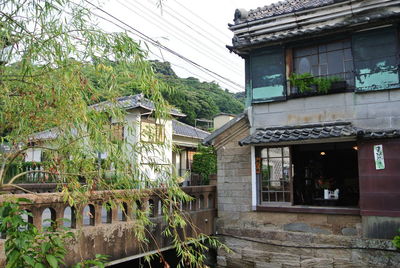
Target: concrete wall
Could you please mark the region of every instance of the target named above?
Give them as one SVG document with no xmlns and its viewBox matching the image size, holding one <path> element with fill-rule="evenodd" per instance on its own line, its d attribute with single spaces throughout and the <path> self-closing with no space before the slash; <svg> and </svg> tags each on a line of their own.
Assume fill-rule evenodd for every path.
<svg viewBox="0 0 400 268">
<path fill-rule="evenodd" d="M 213 118 L 213 125 L 215 130 L 221 127 L 225 124 L 227 123 L 234 118 L 236 117 L 232 115 L 220 114 L 222 115 L 218 115 Z"/>
<path fill-rule="evenodd" d="M 150 220 L 154 225 L 146 225 L 148 244 L 140 243 L 136 237 L 135 230 L 137 223 L 133 215 L 135 207 L 132 200 L 128 198 L 133 203 L 126 203 L 126 219 L 119 218 L 117 208 L 113 206 L 111 214 L 111 223 L 102 223 L 103 204 L 111 200 L 117 204 L 122 201 L 112 193 L 108 191 L 95 191 L 90 194 L 88 203 L 94 206 L 93 221 L 93 226 L 83 226 L 84 211 L 85 203 L 76 204 L 76 213 L 71 222 L 76 226 L 69 230 L 75 234 L 75 238 L 66 241 L 66 249 L 65 264 L 59 267 L 70 267 L 83 260 L 93 259 L 96 254 L 108 255 L 108 260 L 117 263 L 121 259 L 129 260 L 137 257 L 141 254 L 157 249 L 162 250 L 171 245 L 171 239 L 161 234 L 166 227 L 164 217 L 158 207 L 161 201 L 159 194 L 147 195 L 141 191 L 144 214 L 148 204 L 148 199 L 153 200 L 154 205 L 150 210 L 154 213 L 150 216 Z M 199 186 L 195 187 L 183 187 L 182 190 L 193 197 L 192 206 L 187 203 L 182 204 L 184 216 L 188 218 L 192 224 L 186 225 L 185 236 L 193 238 L 197 232 L 212 235 L 215 231 L 214 219 L 216 215 L 215 202 L 215 186 Z M 43 211 L 49 208 L 53 209 L 54 217 L 59 223 L 65 216 L 65 210 L 69 205 L 64 202 L 62 193 L 54 193 L 26 194 L 4 194 L 0 196 L 0 204 L 11 198 L 25 198 L 31 200 L 33 204 L 27 204 L 21 208 L 30 210 L 33 216 L 32 222 L 38 229 L 42 228 Z M 6 256 L 5 251 L 5 239 L 0 238 L 0 267 L 5 267 Z M 126 197 L 137 193 L 119 191 L 120 194 Z"/>
<path fill-rule="evenodd" d="M 301 124 L 340 121 L 351 121 L 355 126 L 363 128 L 400 128 L 400 89 L 394 89 L 390 90 L 380 91 L 365 93 L 343 93 L 294 99 L 278 102 L 255 104 L 252 107 L 252 129 L 259 127 L 266 127 Z"/>
</svg>

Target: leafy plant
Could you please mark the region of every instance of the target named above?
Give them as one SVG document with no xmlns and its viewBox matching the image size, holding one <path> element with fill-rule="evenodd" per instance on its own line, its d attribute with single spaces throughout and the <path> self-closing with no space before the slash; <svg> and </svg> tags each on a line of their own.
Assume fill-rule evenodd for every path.
<svg viewBox="0 0 400 268">
<path fill-rule="evenodd" d="M 108 255 L 96 254 L 94 259 L 90 260 L 86 260 L 79 263 L 73 266 L 73 268 L 88 268 L 92 267 L 103 268 L 105 267 L 105 264 L 108 258 Z"/>
<path fill-rule="evenodd" d="M 398 235 L 394 237 L 392 241 L 392 242 L 397 249 L 400 249 L 400 235 Z M 399 231 L 400 233 L 400 228 Z"/>
<path fill-rule="evenodd" d="M 0 191 L 4 187 L 12 187 L 28 192 L 17 183 L 23 176 L 40 173 L 52 177 L 62 188 L 63 200 L 71 206 L 88 203 L 95 190 L 109 190 L 111 206 L 116 207 L 115 200 L 129 204 L 137 203 L 155 193 L 151 190 L 160 187 L 175 189 L 163 198 L 166 221 L 172 238 L 183 244 L 189 239 L 197 240 L 198 235 L 178 237 L 178 230 L 185 225 L 191 225 L 190 217 L 178 217 L 180 209 L 175 203 L 186 195 L 178 186 L 169 165 L 161 165 L 150 158 L 148 166 L 157 174 L 172 176 L 160 176 L 155 180 L 149 177 L 148 172 L 144 172 L 141 163 L 135 155 L 159 155 L 169 151 L 170 144 L 135 143 L 127 138 L 124 143 L 111 141 L 112 129 L 104 127 L 110 124 L 111 119 L 116 122 L 126 122 L 127 111 L 117 104 L 117 98 L 127 93 L 126 88 L 133 87 L 154 103 L 154 112 L 150 115 L 162 125 L 169 119 L 170 108 L 162 94 L 174 94 L 170 86 L 158 80 L 151 64 L 146 60 L 147 52 L 127 33 L 108 33 L 98 28 L 87 1 L 54 0 L 40 1 L 5 0 L 0 2 L 0 48 L 1 52 L 0 77 Z M 62 257 L 65 253 L 65 241 L 71 238 L 70 232 L 60 232 L 53 228 L 40 232 L 32 225 L 20 219 L 30 214 L 21 210 L 11 202 L 2 202 L 1 207 L 1 231 L 6 233 L 7 268 L 20 267 L 55 267 L 62 263 Z M 32 149 L 39 149 L 47 155 L 43 170 L 20 170 L 8 177 L 8 171 Z M 148 212 L 137 210 L 134 229 L 135 238 L 144 250 L 151 241 L 148 236 L 153 225 Z M 183 247 L 185 261 L 201 266 L 203 257 L 191 254 L 188 247 Z M 204 85 L 195 79 L 187 79 L 182 87 L 188 84 L 203 85 L 207 90 L 219 92 L 216 84 Z M 36 134 L 54 130 L 54 139 L 41 141 Z M 203 93 L 197 106 L 208 105 L 210 97 Z M 134 124 L 125 124 L 125 133 L 135 133 Z M 89 106 L 100 101 L 107 101 L 108 105 Z M 106 159 L 99 160 L 99 153 L 107 155 Z M 117 189 L 125 190 L 138 189 L 137 191 L 113 191 Z M 113 179 L 106 179 L 107 172 Z"/>
<path fill-rule="evenodd" d="M 199 145 L 198 150 L 196 154 L 194 154 L 193 159 L 192 169 L 193 171 L 201 176 L 203 181 L 203 184 L 208 184 L 209 182 L 209 176 L 213 174 L 216 174 L 217 170 L 217 157 L 214 148 L 212 147 L 205 146 Z"/>
<path fill-rule="evenodd" d="M 24 199 L 18 199 L 16 202 L 12 201 L 3 202 L 0 208 L 0 232 L 6 236 L 5 249 L 7 263 L 5 268 L 24 267 L 45 268 L 47 267 L 56 268 L 65 263 L 63 259 L 66 253 L 65 244 L 66 239 L 73 238 L 73 233 L 64 228 L 57 229 L 56 223 L 52 223 L 49 227 L 44 228 L 42 233 L 33 225 L 22 219 L 33 216 L 28 212 L 20 208 L 20 202 L 30 203 L 30 200 Z"/>
<path fill-rule="evenodd" d="M 311 74 L 310 73 L 306 73 L 300 74 L 292 73 L 289 78 L 291 85 L 295 87 L 302 93 L 308 92 L 312 91 L 315 87 L 318 92 L 327 94 L 326 93 L 330 90 L 332 83 L 342 80 L 340 78 L 336 77 L 315 77 Z"/>
</svg>

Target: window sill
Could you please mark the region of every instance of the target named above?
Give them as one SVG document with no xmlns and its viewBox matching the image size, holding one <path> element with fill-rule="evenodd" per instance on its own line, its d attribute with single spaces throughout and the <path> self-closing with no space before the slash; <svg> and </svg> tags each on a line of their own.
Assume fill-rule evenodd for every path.
<svg viewBox="0 0 400 268">
<path fill-rule="evenodd" d="M 303 213 L 322 214 L 345 215 L 360 215 L 360 210 L 359 208 L 351 207 L 328 207 L 306 206 L 297 205 L 291 206 L 260 206 L 260 205 L 256 207 L 256 211 L 263 212 L 278 212 L 299 213 Z"/>
<path fill-rule="evenodd" d="M 396 90 L 400 89 L 400 86 L 398 86 L 391 88 L 375 89 L 365 90 L 355 89 L 355 91 L 354 92 L 358 94 L 363 94 L 367 93 L 380 92 L 385 91 Z"/>
<path fill-rule="evenodd" d="M 252 104 L 264 103 L 277 102 L 282 102 L 286 101 L 287 97 L 286 96 L 282 96 L 282 97 L 269 98 L 259 99 L 252 99 Z"/>
<path fill-rule="evenodd" d="M 337 88 L 335 89 L 330 90 L 326 93 L 323 93 L 315 91 L 306 92 L 300 93 L 291 93 L 288 97 L 288 99 L 302 98 L 306 97 L 319 96 L 330 95 L 334 94 L 343 93 L 354 92 L 354 89 L 348 88 Z"/>
</svg>

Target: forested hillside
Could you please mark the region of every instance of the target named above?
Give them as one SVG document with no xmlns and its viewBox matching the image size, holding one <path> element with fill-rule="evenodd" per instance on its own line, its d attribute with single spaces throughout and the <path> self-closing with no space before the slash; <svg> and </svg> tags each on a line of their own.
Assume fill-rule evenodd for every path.
<svg viewBox="0 0 400 268">
<path fill-rule="evenodd" d="M 234 94 L 222 89 L 217 83 L 201 82 L 196 78 L 191 77 L 187 78 L 179 78 L 172 69 L 168 62 L 153 61 L 153 68 L 158 74 L 160 78 L 172 88 L 171 92 L 164 92 L 163 94 L 170 104 L 178 108 L 188 116 L 182 119 L 182 121 L 193 125 L 196 118 L 201 118 L 212 119 L 213 116 L 221 112 L 235 114 L 241 113 L 244 108 L 243 102 L 237 98 L 236 99 Z"/>
<path fill-rule="evenodd" d="M 181 78 L 176 75 L 168 62 L 151 61 L 152 66 L 159 79 L 168 85 L 166 90 L 165 86 L 160 89 L 164 98 L 173 106 L 179 109 L 188 116 L 179 120 L 189 124 L 194 125 L 196 118 L 211 119 L 217 114 L 222 112 L 224 113 L 237 114 L 242 112 L 244 108 L 243 93 L 240 92 L 235 94 L 221 88 L 218 84 L 211 82 L 201 82 L 196 78 L 191 77 L 187 78 Z M 138 72 L 136 76 L 128 75 L 123 75 L 127 71 L 125 67 L 113 62 L 112 66 L 114 70 L 122 75 L 118 78 L 121 88 L 110 90 L 108 84 L 115 79 L 107 74 L 107 70 L 103 70 L 100 64 L 95 70 L 88 68 L 87 74 L 91 81 L 92 86 L 99 88 L 103 88 L 108 89 L 101 91 L 102 96 L 92 96 L 89 94 L 88 98 L 90 103 L 94 103 L 102 100 L 104 96 L 117 94 L 128 95 L 136 94 L 142 92 L 143 85 L 137 82 L 139 77 L 145 75 Z M 137 66 L 130 66 L 131 71 L 137 68 Z"/>
</svg>

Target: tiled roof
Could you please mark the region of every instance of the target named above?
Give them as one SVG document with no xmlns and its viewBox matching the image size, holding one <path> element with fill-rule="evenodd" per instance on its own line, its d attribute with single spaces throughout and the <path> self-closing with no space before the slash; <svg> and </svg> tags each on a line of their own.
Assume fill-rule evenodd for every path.
<svg viewBox="0 0 400 268">
<path fill-rule="evenodd" d="M 121 108 L 127 109 L 142 108 L 152 111 L 155 110 L 155 106 L 153 102 L 148 99 L 144 98 L 143 94 L 135 94 L 137 95 L 126 96 L 120 97 L 116 99 L 117 104 L 121 106 Z M 105 102 L 98 103 L 90 106 L 93 108 L 96 109 L 101 109 L 109 106 L 114 104 L 109 101 L 105 101 Z M 171 115 L 182 117 L 186 115 L 182 113 L 176 109 L 171 109 L 170 112 Z"/>
<path fill-rule="evenodd" d="M 400 137 L 400 130 L 396 129 L 389 129 L 387 130 L 362 130 L 361 133 L 363 138 L 366 139 L 373 139 L 392 138 L 396 138 Z"/>
<path fill-rule="evenodd" d="M 262 7 L 257 8 L 249 11 L 245 20 L 246 22 L 264 18 L 276 16 L 285 14 L 323 6 L 339 2 L 343 2 L 345 0 L 287 0 L 285 1 L 280 1 L 276 3 Z"/>
<path fill-rule="evenodd" d="M 398 17 L 400 13 L 394 12 L 382 12 L 377 14 L 360 16 L 338 22 L 328 23 L 324 25 L 318 25 L 295 29 L 292 29 L 284 31 L 274 32 L 266 34 L 252 36 L 248 36 L 244 38 L 235 37 L 233 40 L 233 47 L 240 47 L 258 44 L 268 42 L 272 42 L 309 35 L 322 33 L 323 32 L 333 31 L 339 29 L 344 29 L 349 26 L 356 25 L 364 23 L 370 23 L 384 19 L 389 19 L 393 17 Z"/>
<path fill-rule="evenodd" d="M 210 133 L 186 124 L 178 121 L 176 120 L 172 120 L 173 134 L 174 135 L 189 137 L 193 138 L 197 138 L 202 140 L 206 137 L 210 135 Z"/>
<path fill-rule="evenodd" d="M 311 140 L 337 138 L 347 138 L 351 137 L 363 139 L 372 139 L 393 138 L 400 137 L 400 130 L 393 129 L 383 130 L 375 130 L 359 128 L 352 126 L 350 122 L 333 122 L 335 123 L 313 124 L 294 126 L 288 126 L 272 128 L 257 129 L 255 133 L 243 139 L 238 143 L 241 145 L 250 145 L 274 143 L 284 143 Z"/>
<path fill-rule="evenodd" d="M 273 128 L 257 129 L 255 133 L 245 138 L 239 142 L 242 145 L 257 144 L 274 143 L 289 142 L 305 140 L 319 139 L 332 138 L 345 137 L 349 137 L 356 136 L 358 129 L 353 127 L 350 123 L 346 122 L 342 122 L 338 123 L 318 124 L 311 125 L 295 126 L 290 126 Z"/>
</svg>

